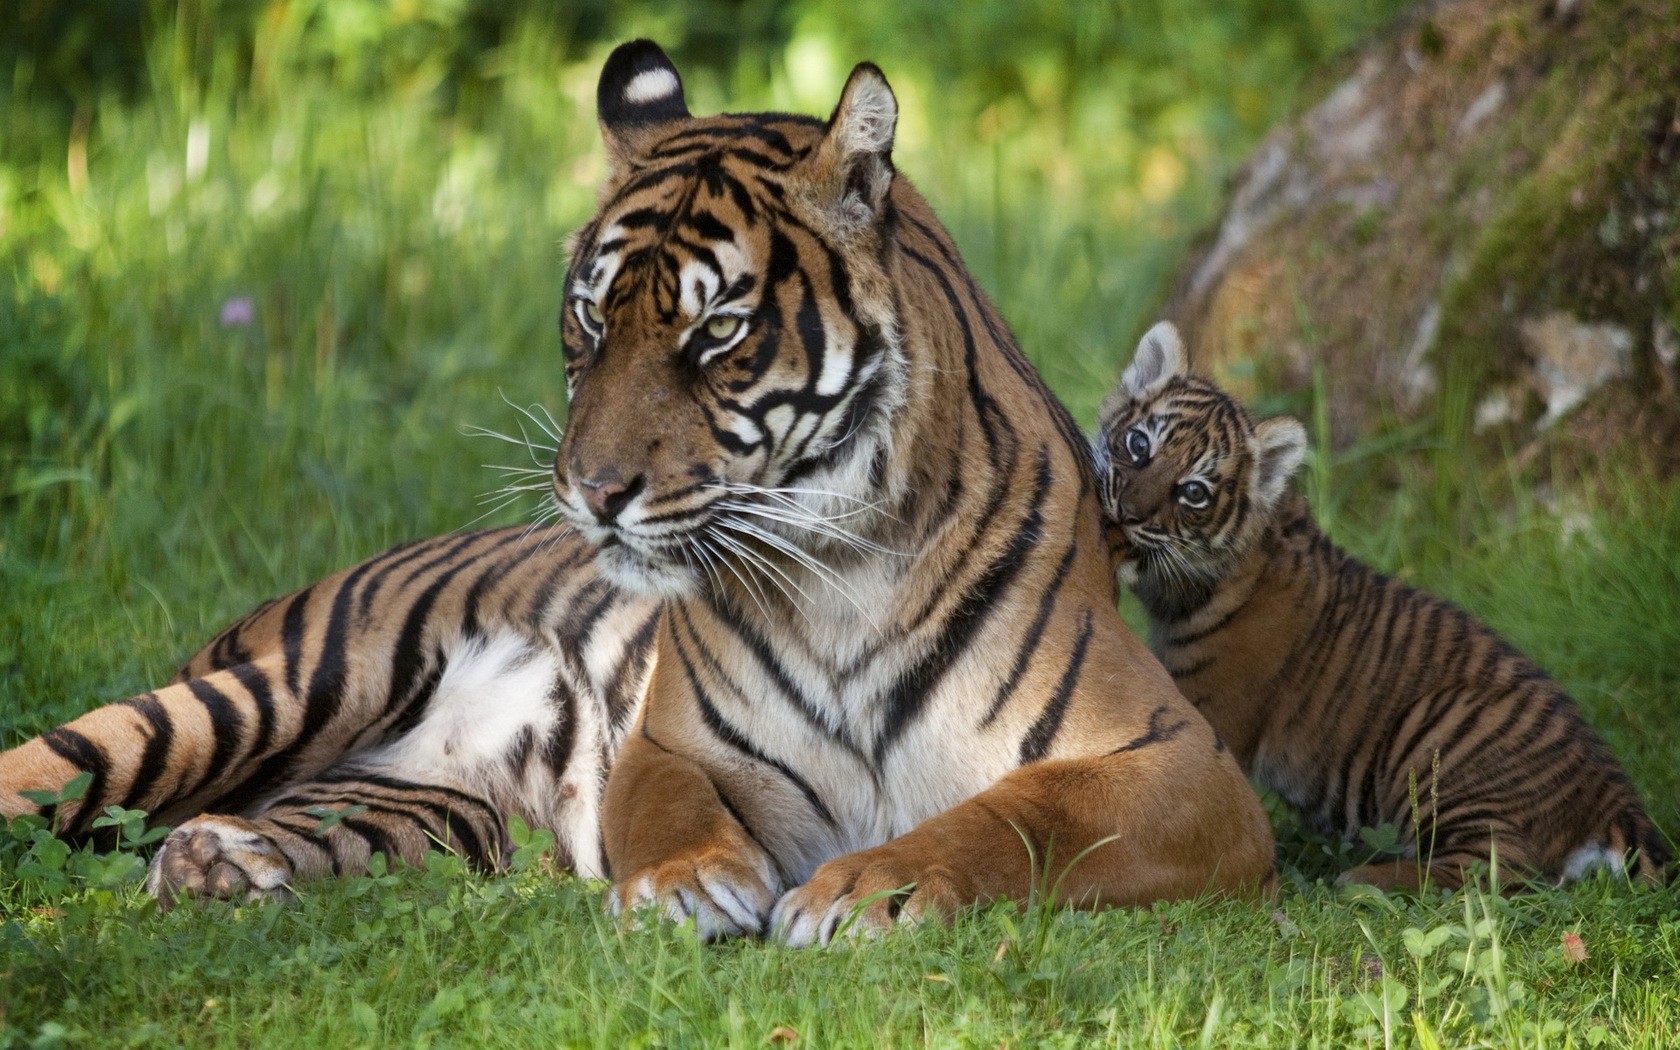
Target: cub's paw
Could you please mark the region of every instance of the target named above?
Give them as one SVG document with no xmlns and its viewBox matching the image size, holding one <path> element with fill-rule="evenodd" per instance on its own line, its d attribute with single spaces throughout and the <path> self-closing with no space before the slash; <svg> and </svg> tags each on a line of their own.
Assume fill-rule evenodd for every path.
<svg viewBox="0 0 1680 1050">
<path fill-rule="evenodd" d="M 790 946 L 828 945 L 842 929 L 847 935 L 873 937 L 896 925 L 914 924 L 932 916 L 946 917 L 975 900 L 967 881 L 948 867 L 926 858 L 908 858 L 885 846 L 837 857 L 819 867 L 808 882 L 780 897 L 770 918 L 773 937 Z"/>
<path fill-rule="evenodd" d="M 612 886 L 606 904 L 614 916 L 632 916 L 645 909 L 656 910 L 661 917 L 677 922 L 692 919 L 697 933 L 708 941 L 730 936 L 760 936 L 780 885 L 768 857 L 758 851 L 746 855 L 714 848 L 678 857 L 645 868 Z"/>
<path fill-rule="evenodd" d="M 150 865 L 146 888 L 165 910 L 172 908 L 178 896 L 289 901 L 296 899 L 287 885 L 292 876 L 292 866 L 283 853 L 249 821 L 229 816 L 198 816 L 170 832 Z"/>
</svg>

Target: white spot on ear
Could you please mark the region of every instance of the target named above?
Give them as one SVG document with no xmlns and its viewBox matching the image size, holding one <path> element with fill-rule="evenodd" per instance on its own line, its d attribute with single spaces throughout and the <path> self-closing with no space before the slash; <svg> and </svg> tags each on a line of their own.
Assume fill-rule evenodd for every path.
<svg viewBox="0 0 1680 1050">
<path fill-rule="evenodd" d="M 624 97 L 627 102 L 634 104 L 645 104 L 673 95 L 679 88 L 679 80 L 675 73 L 668 69 L 658 68 L 640 72 L 630 80 L 624 91 Z"/>
</svg>

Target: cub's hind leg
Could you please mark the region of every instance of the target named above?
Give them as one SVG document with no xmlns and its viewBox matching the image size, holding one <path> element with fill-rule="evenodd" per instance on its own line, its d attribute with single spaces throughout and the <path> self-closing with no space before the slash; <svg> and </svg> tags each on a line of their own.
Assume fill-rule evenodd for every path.
<svg viewBox="0 0 1680 1050">
<path fill-rule="evenodd" d="M 1494 888 L 1512 891 L 1540 875 L 1541 867 L 1518 830 L 1507 825 L 1461 828 L 1450 834 L 1442 834 L 1432 843 L 1426 839 L 1424 859 L 1402 857 L 1369 863 L 1343 873 L 1337 881 L 1371 885 L 1386 891 L 1399 890 L 1415 892 L 1427 886 L 1433 889 L 1456 891 L 1464 885 L 1471 870 L 1485 869 Z"/>
<path fill-rule="evenodd" d="M 389 860 L 419 864 L 430 849 L 452 852 L 483 870 L 498 868 L 509 851 L 505 814 L 491 800 L 455 787 L 362 768 L 343 767 L 290 787 L 251 817 L 211 814 L 195 817 L 172 831 L 153 859 L 146 889 L 167 908 L 177 896 L 291 900 L 291 883 L 320 876 L 365 874 L 372 854 L 383 853 Z"/>
</svg>

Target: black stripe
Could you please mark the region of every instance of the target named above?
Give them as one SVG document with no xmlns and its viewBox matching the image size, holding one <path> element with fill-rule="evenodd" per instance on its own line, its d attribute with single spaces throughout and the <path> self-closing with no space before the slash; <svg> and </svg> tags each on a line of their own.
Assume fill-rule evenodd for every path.
<svg viewBox="0 0 1680 1050">
<path fill-rule="evenodd" d="M 743 734 L 726 720 L 716 708 L 702 682 L 682 638 L 674 630 L 670 635 L 699 710 L 708 729 L 723 742 L 755 761 L 773 768 L 798 789 L 818 816 L 832 829 L 838 826 L 832 814 L 810 783 L 796 773 L 785 763 L 763 753 Z"/>
<path fill-rule="evenodd" d="M 1068 547 L 1060 561 L 1053 578 L 1041 597 L 1035 618 L 1023 639 L 1010 674 L 998 691 L 987 713 L 978 725 L 982 729 L 992 724 L 1006 703 L 1013 695 L 1030 662 L 1031 657 L 1037 651 L 1053 607 L 1078 548 L 1076 538 Z"/>
<path fill-rule="evenodd" d="M 575 745 L 578 722 L 583 714 L 578 697 L 561 675 L 557 675 L 551 685 L 547 700 L 559 713 L 559 723 L 546 735 L 542 745 L 542 757 L 557 782 L 563 777 L 569 765 Z"/>
<path fill-rule="evenodd" d="M 305 616 L 309 599 L 314 585 L 304 588 L 292 596 L 287 606 L 282 622 L 282 649 L 284 660 L 287 692 L 294 698 L 301 696 L 301 662 L 306 625 Z"/>
<path fill-rule="evenodd" d="M 395 547 L 369 560 L 381 567 L 370 576 L 358 599 L 358 615 L 365 619 L 370 613 L 373 601 L 388 577 L 401 567 L 425 555 L 451 539 L 445 535 L 420 541 L 414 541 Z"/>
<path fill-rule="evenodd" d="M 1046 450 L 1041 449 L 1033 493 L 1024 520 L 999 555 L 991 561 L 967 589 L 947 619 L 932 650 L 899 678 L 884 700 L 884 725 L 873 746 L 873 761 L 878 767 L 891 745 L 916 719 L 948 669 L 967 649 L 1027 560 L 1027 553 L 1042 539 L 1044 506 L 1052 479 Z"/>
<path fill-rule="evenodd" d="M 810 727 L 868 765 L 863 749 L 845 730 L 844 726 L 834 726 L 815 709 L 778 657 L 773 647 L 729 605 L 709 602 L 708 607 L 725 628 L 746 646 L 776 687 Z M 688 621 L 688 612 L 682 605 L 674 605 L 669 610 Z M 700 654 L 709 661 L 715 658 L 703 647 Z M 729 678 L 718 665 L 713 672 L 725 679 Z M 699 637 L 690 622 L 687 630 Z"/>
<path fill-rule="evenodd" d="M 1084 663 L 1093 627 L 1093 613 L 1087 610 L 1067 668 L 1044 710 L 1021 742 L 1019 753 L 1020 763 L 1024 765 L 1041 759 L 1047 752 L 1060 728 Z"/>
<path fill-rule="evenodd" d="M 1182 720 L 1171 725 L 1161 725 L 1161 718 L 1168 713 L 1168 708 L 1164 704 L 1151 712 L 1146 732 L 1110 752 L 1110 756 L 1136 751 L 1153 745 L 1170 741 L 1191 724 L 1189 719 Z"/>
<path fill-rule="evenodd" d="M 154 694 L 148 693 L 123 702 L 124 706 L 132 708 L 149 724 L 151 729 L 140 760 L 121 805 L 125 808 L 135 808 L 168 769 L 169 752 L 173 738 L 173 728 L 167 711 Z"/>
<path fill-rule="evenodd" d="M 370 853 L 383 853 L 389 862 L 408 861 L 392 844 L 390 839 L 383 830 L 371 822 L 346 816 L 337 822 L 336 827 L 341 827 L 361 837 L 367 845 Z M 332 848 L 333 844 L 329 833 L 325 840 L 334 856 L 335 868 L 338 860 L 337 850 Z"/>
<path fill-rule="evenodd" d="M 639 694 L 631 695 L 630 684 L 633 679 L 639 683 L 641 672 L 646 666 L 648 654 L 653 646 L 661 614 L 656 610 L 632 636 L 621 651 L 619 660 L 607 690 L 608 739 L 616 741 L 619 733 L 637 708 L 641 698 Z"/>
<path fill-rule="evenodd" d="M 444 796 L 464 805 L 475 807 L 488 814 L 494 815 L 497 811 L 483 798 L 443 785 L 413 781 L 356 767 L 342 767 L 323 772 L 310 785 L 339 784 L 350 785 L 339 793 L 349 798 L 355 791 L 368 787 L 377 788 L 395 793 L 398 797 L 389 801 L 403 801 L 405 795 L 415 793 L 434 794 Z"/>
<path fill-rule="evenodd" d="M 79 731 L 65 727 L 59 727 L 48 731 L 40 739 L 50 750 L 82 772 L 91 772 L 93 775 L 77 813 L 76 827 L 83 830 L 100 813 L 105 802 L 105 790 L 109 769 L 109 760 L 103 748 Z M 57 815 L 57 805 L 50 805 L 40 809 L 40 815 L 52 823 Z M 71 829 L 59 829 L 65 833 Z"/>
<path fill-rule="evenodd" d="M 244 728 L 244 718 L 227 696 L 204 678 L 196 678 L 184 683 L 204 707 L 210 719 L 215 745 L 208 765 L 204 773 L 189 791 L 183 783 L 179 793 L 184 796 L 195 792 L 230 770 L 233 765 L 233 757 L 241 742 Z"/>
<path fill-rule="evenodd" d="M 382 712 L 388 714 L 400 705 L 411 718 L 419 718 L 431 696 L 430 692 L 415 691 L 416 681 L 432 650 L 423 646 L 425 630 L 438 597 L 460 574 L 517 537 L 517 532 L 511 531 L 486 550 L 447 566 L 415 599 L 391 652 L 391 679 Z M 418 570 L 411 579 L 445 564 L 457 556 L 475 537 L 468 537 L 465 541 L 456 544 Z"/>
</svg>

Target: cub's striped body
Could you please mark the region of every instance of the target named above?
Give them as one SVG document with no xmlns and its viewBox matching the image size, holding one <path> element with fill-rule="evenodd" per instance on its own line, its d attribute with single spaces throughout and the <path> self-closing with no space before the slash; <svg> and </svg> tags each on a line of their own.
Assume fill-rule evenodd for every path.
<svg viewBox="0 0 1680 1050">
<path fill-rule="evenodd" d="M 1150 612 L 1153 646 L 1182 689 L 1227 741 L 1251 775 L 1277 792 L 1317 830 L 1351 839 L 1360 828 L 1390 823 L 1399 829 L 1408 851 L 1402 861 L 1355 869 L 1348 877 L 1381 885 L 1459 885 L 1465 867 L 1492 859 L 1506 876 L 1570 879 L 1597 865 L 1619 871 L 1636 850 L 1635 874 L 1651 882 L 1665 877 L 1670 853 L 1623 772 L 1559 686 L 1487 627 L 1449 604 L 1375 572 L 1329 543 L 1288 481 L 1305 451 L 1305 431 L 1292 419 L 1255 423 L 1238 403 L 1208 382 L 1188 374 L 1176 331 L 1164 324 L 1151 330 L 1102 412 L 1099 449 L 1105 508 L 1113 524 L 1121 573 Z"/>
<path fill-rule="evenodd" d="M 777 114 L 690 117 L 676 71 L 657 47 L 643 41 L 615 51 L 599 83 L 600 117 L 613 166 L 597 217 L 574 238 L 563 331 L 572 414 L 556 460 L 555 488 L 566 520 L 602 547 L 601 569 L 621 585 L 668 598 L 647 706 L 610 776 L 603 818 L 617 907 L 653 906 L 717 936 L 775 929 L 791 944 L 827 940 L 854 905 L 872 899 L 859 924 L 869 929 L 999 896 L 1026 897 L 1035 886 L 1034 859 L 1061 868 L 1092 847 L 1061 885 L 1071 900 L 1122 903 L 1260 888 L 1271 876 L 1270 828 L 1236 764 L 1117 615 L 1086 443 L 1025 360 L 927 205 L 890 164 L 896 104 L 878 69 L 858 66 L 829 122 Z"/>
<path fill-rule="evenodd" d="M 372 851 L 414 862 L 439 844 L 490 868 L 508 854 L 508 817 L 556 831 L 563 860 L 585 874 L 604 874 L 599 831 L 600 798 L 611 758 L 637 713 L 652 665 L 657 602 L 625 595 L 598 578 L 589 547 L 577 538 L 513 529 L 446 536 L 399 547 L 255 611 L 219 635 L 167 687 L 101 708 L 0 756 L 0 814 L 37 811 L 19 792 L 56 789 L 84 771 L 94 775 L 85 798 L 51 814 L 65 836 L 84 837 L 107 804 L 145 809 L 159 822 L 177 826 L 154 859 L 149 887 L 167 901 L 177 889 L 222 896 L 284 896 L 295 879 L 363 870 Z"/>
</svg>

